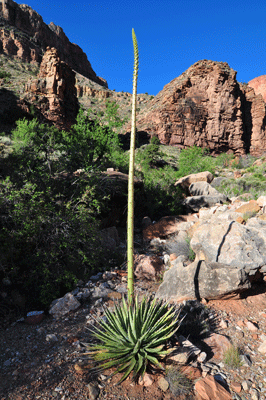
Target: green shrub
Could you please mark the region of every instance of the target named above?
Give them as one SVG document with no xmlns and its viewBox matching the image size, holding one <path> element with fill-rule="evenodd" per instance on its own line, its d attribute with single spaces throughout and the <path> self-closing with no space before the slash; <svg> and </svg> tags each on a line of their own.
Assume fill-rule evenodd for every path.
<svg viewBox="0 0 266 400">
<path fill-rule="evenodd" d="M 10 278 L 12 282 L 21 285 L 26 292 L 30 293 L 31 299 L 28 298 L 29 304 L 48 306 L 52 300 L 70 290 L 77 279 L 87 278 L 104 264 L 106 257 L 101 250 L 101 242 L 97 230 L 97 226 L 92 205 L 88 208 L 82 203 L 82 199 L 77 199 L 64 203 L 59 196 L 55 196 L 50 189 L 45 192 L 39 191 L 36 184 L 26 183 L 20 188 L 16 188 L 8 178 L 0 184 L 0 262 L 4 271 L 4 275 Z M 89 201 L 93 202 L 93 190 Z"/>
<path fill-rule="evenodd" d="M 98 120 L 89 119 L 89 116 L 85 115 L 84 111 L 80 109 L 77 119 L 77 123 L 73 125 L 70 132 L 62 132 L 63 137 L 62 142 L 68 169 L 74 170 L 82 168 L 87 169 L 98 167 L 107 159 L 109 159 L 113 151 L 119 149 L 119 142 L 118 135 L 107 126 L 102 125 Z"/>
<path fill-rule="evenodd" d="M 194 173 L 196 173 L 204 171 L 208 171 L 212 173 L 215 171 L 215 158 L 208 155 L 208 149 L 203 149 L 199 147 L 194 146 L 189 148 L 181 150 L 179 157 L 178 164 L 178 176 L 181 177 Z"/>
<path fill-rule="evenodd" d="M 155 136 L 150 139 L 150 144 L 143 146 L 143 148 L 138 151 L 137 156 L 137 161 L 141 166 L 141 170 L 145 172 L 147 172 L 150 168 L 154 168 L 156 167 L 158 162 L 161 158 L 163 154 L 160 150 L 160 143 L 159 138 Z"/>
<path fill-rule="evenodd" d="M 76 123 L 69 134 L 52 126 L 41 124 L 35 119 L 29 121 L 25 119 L 17 122 L 17 127 L 13 132 L 13 152 L 1 160 L 0 201 L 0 263 L 2 267 L 1 276 L 7 276 L 14 282 L 21 285 L 31 298 L 29 301 L 46 306 L 55 298 L 70 290 L 77 279 L 85 279 L 93 273 L 107 267 L 111 254 L 103 248 L 97 218 L 100 212 L 107 209 L 108 196 L 100 175 L 95 172 L 76 176 L 72 172 L 78 168 L 99 169 L 114 150 L 119 151 L 118 138 L 108 127 L 103 127 L 96 121 L 91 121 L 80 111 Z"/>
<path fill-rule="evenodd" d="M 171 367 L 167 369 L 166 374 L 166 380 L 168 381 L 170 390 L 174 396 L 186 396 L 185 399 L 193 399 L 192 393 L 193 389 L 193 381 L 188 378 L 183 374 L 179 368 L 175 367 Z"/>
<path fill-rule="evenodd" d="M 127 304 L 124 298 L 121 305 L 116 305 L 113 313 L 107 309 L 105 313 L 106 321 L 102 320 L 92 333 L 93 337 L 100 341 L 100 344 L 88 344 L 88 354 L 98 363 L 97 368 L 104 369 L 113 367 L 117 367 L 116 373 L 120 372 L 124 372 L 120 382 L 127 378 L 131 371 L 133 371 L 133 378 L 136 379 L 144 374 L 149 363 L 150 364 L 163 369 L 160 360 L 172 350 L 165 348 L 167 342 L 179 328 L 180 323 L 176 311 L 174 307 L 169 307 L 161 301 L 144 298 L 140 304 L 136 298 L 134 303 Z"/>
<path fill-rule="evenodd" d="M 242 363 L 241 364 L 240 352 L 238 347 L 232 345 L 225 351 L 224 356 L 224 363 L 230 367 L 231 368 L 238 368 L 240 367 Z"/>
<path fill-rule="evenodd" d="M 105 117 L 104 119 L 108 127 L 112 129 L 115 128 L 121 128 L 128 120 L 128 118 L 122 119 L 118 116 L 118 112 L 119 106 L 115 101 L 111 102 L 112 101 L 108 101 L 104 104 L 106 105 Z"/>
<path fill-rule="evenodd" d="M 143 176 L 145 197 L 146 201 L 144 205 L 142 200 L 142 204 L 146 209 L 146 213 L 152 218 L 159 218 L 163 216 L 171 214 L 174 215 L 178 215 L 182 210 L 181 203 L 183 199 L 182 194 L 182 190 L 174 185 L 177 179 L 177 171 L 172 167 L 167 165 L 162 168 L 151 168 L 144 172 Z"/>
<path fill-rule="evenodd" d="M 12 76 L 10 72 L 7 72 L 3 70 L 0 70 L 0 79 L 8 78 L 12 78 L 10 77 Z"/>
<path fill-rule="evenodd" d="M 218 191 L 222 193 L 227 195 L 228 197 L 239 196 L 245 193 L 250 193 L 252 198 L 257 199 L 260 195 L 264 195 L 266 188 L 266 180 L 265 176 L 260 173 L 253 173 L 255 174 L 250 174 L 241 178 L 237 179 L 230 178 L 225 178 L 217 188 Z"/>
</svg>

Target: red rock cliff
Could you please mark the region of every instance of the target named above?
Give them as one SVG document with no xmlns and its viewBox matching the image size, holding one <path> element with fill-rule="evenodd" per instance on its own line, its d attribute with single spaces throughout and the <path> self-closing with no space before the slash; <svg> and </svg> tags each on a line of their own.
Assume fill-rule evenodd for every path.
<svg viewBox="0 0 266 400">
<path fill-rule="evenodd" d="M 48 48 L 43 57 L 39 72 L 38 79 L 32 80 L 26 85 L 26 94 L 25 99 L 30 103 L 34 103 L 36 108 L 46 120 L 52 122 L 59 128 L 69 129 L 74 122 L 79 108 L 76 94 L 75 81 L 75 74 L 68 64 L 61 61 L 58 52 L 55 48 Z"/>
<path fill-rule="evenodd" d="M 196 63 L 181 75 L 166 85 L 162 91 L 151 101 L 146 109 L 138 116 L 137 125 L 138 131 L 146 131 L 152 136 L 157 135 L 163 144 L 173 145 L 182 148 L 194 145 L 209 148 L 212 153 L 217 153 L 230 151 L 236 154 L 243 154 L 250 151 L 254 156 L 266 151 L 265 122 L 265 104 L 261 95 L 257 96 L 252 88 L 239 85 L 236 79 L 236 72 L 225 63 L 203 60 Z"/>
<path fill-rule="evenodd" d="M 48 46 L 55 47 L 58 51 L 61 60 L 66 62 L 72 69 L 103 86 L 107 87 L 107 82 L 103 79 L 97 76 L 88 60 L 86 55 L 78 45 L 71 43 L 64 33 L 61 27 L 57 26 L 52 22 L 48 25 L 44 23 L 42 17 L 30 7 L 24 4 L 19 5 L 11 0 L 0 0 L 0 53 L 2 52 L 20 58 L 24 61 L 29 62 L 41 62 L 43 54 Z"/>
</svg>

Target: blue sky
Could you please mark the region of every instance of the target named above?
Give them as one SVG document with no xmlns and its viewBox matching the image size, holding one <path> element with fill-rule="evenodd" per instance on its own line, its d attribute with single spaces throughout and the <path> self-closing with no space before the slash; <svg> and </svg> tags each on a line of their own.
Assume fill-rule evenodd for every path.
<svg viewBox="0 0 266 400">
<path fill-rule="evenodd" d="M 107 80 L 110 89 L 132 92 L 133 49 L 131 31 L 134 27 L 139 46 L 140 64 L 138 86 L 138 93 L 147 93 L 155 95 L 168 83 L 196 62 L 202 59 L 227 62 L 231 68 L 237 71 L 237 79 L 245 83 L 258 76 L 266 74 L 266 0 L 224 0 L 220 1 L 210 0 L 95 0 L 88 1 L 50 0 L 26 0 L 25 2 L 41 15 L 45 23 L 53 22 L 62 27 L 71 42 L 78 44 L 87 55 L 96 74 Z"/>
</svg>

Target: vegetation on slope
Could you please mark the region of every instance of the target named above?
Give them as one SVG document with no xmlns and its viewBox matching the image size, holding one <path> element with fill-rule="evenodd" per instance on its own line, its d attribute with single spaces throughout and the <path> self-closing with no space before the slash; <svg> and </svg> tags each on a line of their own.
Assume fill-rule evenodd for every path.
<svg viewBox="0 0 266 400">
<path fill-rule="evenodd" d="M 36 119 L 26 120 L 18 120 L 11 137 L 3 133 L 0 139 L 0 279 L 7 278 L 32 295 L 29 307 L 33 306 L 33 302 L 47 306 L 55 298 L 71 289 L 76 281 L 81 278 L 85 279 L 98 270 L 108 268 L 111 256 L 102 247 L 100 223 L 107 214 L 110 207 L 110 190 L 103 186 L 101 172 L 110 167 L 127 174 L 128 168 L 128 151 L 123 148 L 121 142 L 122 135 L 118 135 L 117 131 L 123 131 L 127 119 L 121 116 L 119 104 L 111 101 L 99 101 L 103 111 L 92 110 L 80 111 L 76 123 L 68 133 L 47 125 L 39 123 Z M 183 194 L 174 184 L 179 177 L 192 173 L 208 170 L 217 175 L 225 175 L 218 189 L 229 196 L 239 195 L 249 191 L 254 198 L 265 192 L 265 182 L 266 164 L 252 166 L 254 159 L 248 156 L 232 163 L 233 156 L 222 154 L 215 158 L 210 156 L 206 150 L 194 147 L 180 151 L 176 148 L 160 145 L 157 138 L 152 138 L 149 144 L 141 146 L 137 143 L 135 175 L 143 180 L 143 192 L 136 195 L 135 201 L 136 223 L 146 214 L 155 220 L 165 215 L 176 215 L 182 212 L 181 203 Z M 0 57 L 2 78 L 11 80 L 4 85 L 19 85 L 19 81 L 13 80 L 17 68 L 17 79 L 26 79 L 28 71 L 13 60 L 4 60 Z M 233 176 L 236 169 L 243 175 L 237 181 Z M 84 173 L 74 174 L 81 169 Z"/>
</svg>

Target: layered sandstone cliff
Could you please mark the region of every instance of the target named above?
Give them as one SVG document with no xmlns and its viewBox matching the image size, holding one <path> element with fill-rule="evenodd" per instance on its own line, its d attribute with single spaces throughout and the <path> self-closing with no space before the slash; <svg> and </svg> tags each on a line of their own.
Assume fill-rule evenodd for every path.
<svg viewBox="0 0 266 400">
<path fill-rule="evenodd" d="M 262 75 L 262 76 L 257 77 L 248 82 L 248 86 L 252 87 L 254 90 L 256 95 L 257 95 L 261 94 L 265 102 L 266 102 L 266 75 Z"/>
<path fill-rule="evenodd" d="M 71 43 L 64 33 L 62 28 L 52 23 L 48 25 L 44 23 L 42 17 L 30 7 L 24 4 L 19 5 L 11 0 L 0 0 L 0 52 L 19 58 L 26 62 L 35 62 L 40 63 L 47 47 L 55 47 L 59 54 L 61 60 L 66 62 L 72 69 L 104 87 L 108 87 L 105 80 L 97 76 L 88 60 L 86 55 L 78 45 Z"/>
<path fill-rule="evenodd" d="M 26 92 L 25 99 L 28 103 L 34 104 L 35 108 L 46 121 L 52 122 L 59 128 L 69 129 L 75 121 L 79 107 L 76 94 L 75 81 L 75 73 L 65 62 L 61 61 L 58 51 L 54 48 L 48 48 L 43 57 L 38 77 L 38 79 L 30 80 L 26 86 L 25 91 Z"/>
<path fill-rule="evenodd" d="M 236 72 L 225 63 L 203 60 L 196 63 L 181 75 L 166 85 L 162 91 L 153 99 L 145 110 L 138 116 L 137 125 L 138 131 L 145 131 L 152 136 L 157 135 L 161 143 L 176 146 L 182 148 L 194 145 L 209 148 L 212 153 L 231 152 L 238 154 L 243 154 L 250 151 L 253 155 L 259 155 L 266 150 L 265 119 L 265 104 L 261 95 L 256 95 L 253 89 L 239 84 L 236 79 Z"/>
</svg>

